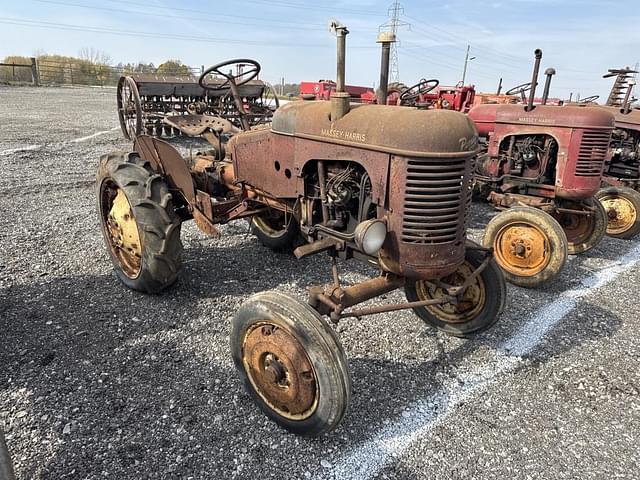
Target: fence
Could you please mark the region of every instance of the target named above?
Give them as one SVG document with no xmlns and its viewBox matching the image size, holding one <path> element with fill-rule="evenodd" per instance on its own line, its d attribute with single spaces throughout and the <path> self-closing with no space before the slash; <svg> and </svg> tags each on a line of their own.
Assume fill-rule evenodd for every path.
<svg viewBox="0 0 640 480">
<path fill-rule="evenodd" d="M 141 68 L 133 68 L 129 66 L 113 66 L 97 64 L 81 61 L 68 61 L 62 62 L 43 59 L 37 61 L 37 68 L 41 85 L 47 85 L 57 84 L 103 86 L 115 86 L 121 76 L 138 73 L 182 76 L 191 78 L 200 74 L 203 69 L 184 66 L 177 70 L 173 71 L 166 69 L 161 70 L 145 65 Z"/>
<path fill-rule="evenodd" d="M 39 85 L 39 77 L 36 59 L 32 57 L 30 64 L 18 63 L 0 63 L 0 81 L 5 82 L 33 83 L 35 86 Z"/>
<path fill-rule="evenodd" d="M 159 69 L 150 65 L 142 64 L 138 66 L 125 65 L 113 66 L 93 63 L 79 59 L 73 59 L 62 61 L 44 58 L 31 58 L 31 64 L 19 63 L 0 63 L 0 82 L 32 83 L 36 85 L 78 85 L 101 86 L 115 86 L 121 76 L 139 73 L 181 76 L 190 78 L 197 77 L 203 71 L 205 67 L 191 67 L 183 65 L 175 70 L 165 68 Z"/>
</svg>

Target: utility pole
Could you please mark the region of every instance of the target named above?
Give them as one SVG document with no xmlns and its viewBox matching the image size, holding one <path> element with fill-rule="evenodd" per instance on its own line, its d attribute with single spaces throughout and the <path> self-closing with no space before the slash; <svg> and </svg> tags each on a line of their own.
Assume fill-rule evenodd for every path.
<svg viewBox="0 0 640 480">
<path fill-rule="evenodd" d="M 470 57 L 470 45 L 468 44 L 467 46 L 464 64 L 463 74 L 461 83 L 464 86 L 466 78 L 467 70 L 469 61 L 470 61 L 476 58 L 475 56 Z"/>
<path fill-rule="evenodd" d="M 405 12 L 399 1 L 394 1 L 392 5 L 389 7 L 388 12 L 390 19 L 379 27 L 380 31 L 385 30 L 392 34 L 394 38 L 396 38 L 396 34 L 399 27 L 410 26 L 410 24 L 401 20 L 400 21 L 400 16 Z M 391 44 L 390 75 L 391 79 L 395 81 L 399 81 L 399 65 L 397 47 L 397 41 Z"/>
</svg>

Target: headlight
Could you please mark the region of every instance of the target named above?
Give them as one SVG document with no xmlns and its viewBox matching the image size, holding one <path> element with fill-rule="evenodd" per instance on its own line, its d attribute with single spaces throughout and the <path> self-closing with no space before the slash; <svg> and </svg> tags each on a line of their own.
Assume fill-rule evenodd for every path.
<svg viewBox="0 0 640 480">
<path fill-rule="evenodd" d="M 358 224 L 354 232 L 355 242 L 359 249 L 369 255 L 373 255 L 377 253 L 383 245 L 387 234 L 386 223 L 382 220 L 373 219 L 362 222 Z"/>
</svg>

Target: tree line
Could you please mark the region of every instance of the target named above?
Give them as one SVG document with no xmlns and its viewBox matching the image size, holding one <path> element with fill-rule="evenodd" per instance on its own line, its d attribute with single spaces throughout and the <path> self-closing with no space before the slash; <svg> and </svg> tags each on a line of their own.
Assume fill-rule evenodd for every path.
<svg viewBox="0 0 640 480">
<path fill-rule="evenodd" d="M 120 63 L 113 65 L 110 57 L 102 52 L 92 49 L 82 49 L 77 57 L 42 53 L 35 56 L 40 84 L 46 85 L 59 84 L 102 85 L 116 85 L 120 76 L 136 73 L 142 73 L 177 76 L 194 76 L 194 71 L 178 59 L 170 59 L 156 66 L 152 63 L 142 61 L 135 63 Z M 30 68 L 4 66 L 0 68 L 0 83 L 32 83 L 32 72 Z M 31 57 L 11 55 L 4 57 L 1 63 L 22 65 L 31 67 L 32 63 Z"/>
</svg>

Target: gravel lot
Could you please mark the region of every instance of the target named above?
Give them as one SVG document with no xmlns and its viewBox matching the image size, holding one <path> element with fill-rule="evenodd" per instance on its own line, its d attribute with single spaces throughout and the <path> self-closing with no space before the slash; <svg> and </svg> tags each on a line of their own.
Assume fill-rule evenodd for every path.
<svg viewBox="0 0 640 480">
<path fill-rule="evenodd" d="M 635 295 L 640 284 L 640 243 L 607 239 L 589 254 L 573 258 L 559 279 L 540 291 L 510 287 L 506 312 L 493 330 L 467 342 L 437 334 L 408 311 L 341 323 L 338 330 L 350 360 L 354 388 L 352 405 L 338 430 L 319 439 L 298 438 L 278 428 L 257 410 L 237 380 L 228 351 L 229 319 L 241 303 L 254 292 L 275 288 L 304 298 L 306 286 L 329 281 L 329 264 L 323 256 L 298 261 L 260 246 L 241 222 L 223 227 L 223 238 L 211 241 L 189 224 L 183 227 L 186 268 L 181 282 L 163 296 L 146 296 L 126 289 L 113 276 L 98 228 L 93 189 L 98 156 L 112 150 L 129 148 L 117 127 L 114 89 L 10 88 L 0 87 L 0 364 L 0 420 L 20 479 L 262 478 L 417 479 L 427 478 L 566 479 L 640 478 L 640 426 L 640 310 Z M 492 210 L 475 204 L 472 235 L 478 237 Z M 341 265 L 347 281 L 361 280 L 368 272 L 357 264 Z"/>
</svg>

